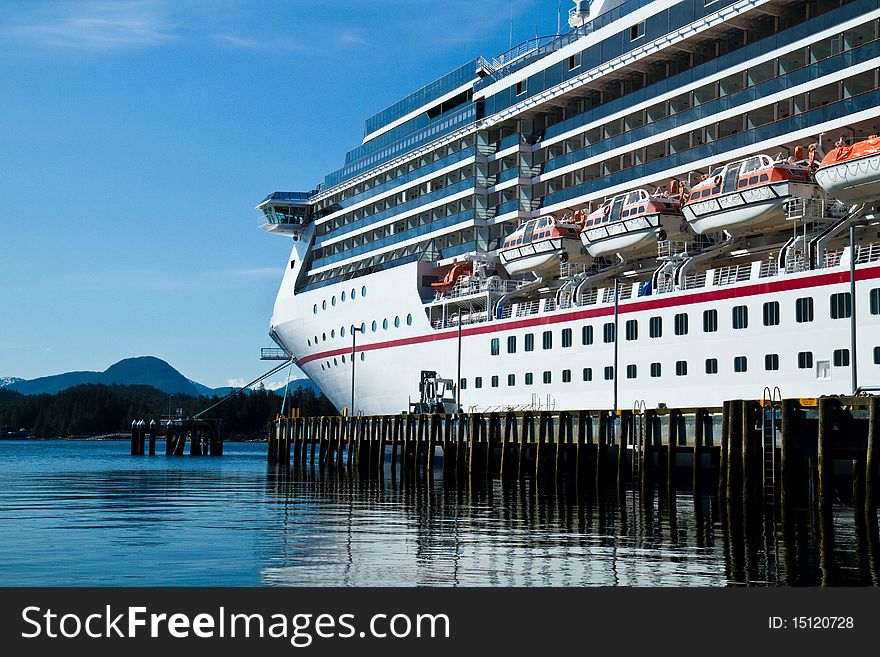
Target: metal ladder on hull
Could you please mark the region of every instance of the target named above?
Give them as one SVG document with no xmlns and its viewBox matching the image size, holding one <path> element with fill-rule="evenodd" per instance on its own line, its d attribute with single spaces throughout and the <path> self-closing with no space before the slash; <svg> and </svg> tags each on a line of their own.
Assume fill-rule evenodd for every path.
<svg viewBox="0 0 880 657">
<path fill-rule="evenodd" d="M 774 582 L 780 581 L 778 543 L 776 535 L 777 469 L 776 444 L 776 431 L 781 421 L 782 407 L 781 389 L 777 386 L 772 389 L 765 387 L 763 393 L 761 413 L 762 458 L 764 522 L 764 532 L 767 563 L 767 578 Z"/>
</svg>

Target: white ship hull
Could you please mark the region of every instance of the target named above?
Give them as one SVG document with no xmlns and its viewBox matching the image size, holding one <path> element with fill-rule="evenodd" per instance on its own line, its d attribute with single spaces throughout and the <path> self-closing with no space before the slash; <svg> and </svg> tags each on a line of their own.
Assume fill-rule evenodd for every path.
<svg viewBox="0 0 880 657">
<path fill-rule="evenodd" d="M 778 386 L 787 398 L 851 393 L 851 367 L 834 365 L 834 350 L 850 348 L 850 321 L 829 318 L 829 295 L 849 290 L 847 266 L 758 280 L 758 262 L 751 281 L 621 301 L 619 308 L 619 349 L 618 406 L 624 409 L 643 399 L 649 409 L 663 403 L 670 407 L 718 406 L 726 399 L 760 398 L 765 385 Z M 296 356 L 297 363 L 339 409 L 351 405 L 352 368 L 350 326 L 365 324 L 367 333 L 357 335 L 355 366 L 355 410 L 367 414 L 399 413 L 417 396 L 421 370 L 435 370 L 441 377 L 455 379 L 459 337 L 456 328 L 434 329 L 428 320 L 417 287 L 417 262 L 357 280 L 295 295 L 283 283 L 272 321 L 277 338 Z M 511 318 L 467 326 L 461 332 L 461 377 L 467 381 L 460 398 L 463 409 L 483 410 L 533 407 L 564 409 L 611 408 L 614 403 L 614 381 L 604 379 L 605 368 L 613 363 L 613 343 L 603 343 L 603 325 L 613 321 L 613 303 L 599 303 L 589 306 L 565 308 L 518 317 L 515 306 Z M 880 367 L 874 355 L 880 333 L 880 317 L 869 312 L 869 290 L 880 286 L 880 265 L 859 266 L 858 298 L 860 383 L 865 386 L 880 386 Z M 815 300 L 815 321 L 808 325 L 794 322 L 795 299 L 809 296 Z M 762 304 L 770 300 L 780 303 L 781 321 L 778 326 L 762 326 Z M 735 330 L 730 326 L 733 306 L 747 305 L 751 322 L 747 329 Z M 648 338 L 648 319 L 660 315 L 667 330 L 660 339 Z M 686 312 L 689 317 L 689 335 L 673 336 L 674 315 Z M 718 311 L 718 332 L 703 333 L 703 310 Z M 625 340 L 624 324 L 633 318 L 642 326 L 638 341 Z M 765 356 L 778 354 L 779 370 L 766 371 Z M 811 367 L 798 368 L 798 353 L 812 352 Z M 582 327 L 593 326 L 593 344 L 582 344 Z M 746 356 L 748 371 L 734 372 L 734 358 Z M 534 351 L 524 352 L 524 335 L 534 334 Z M 718 374 L 707 374 L 705 361 L 716 357 Z M 552 331 L 552 348 L 543 349 L 543 332 Z M 491 339 L 500 338 L 500 355 L 491 356 Z M 562 330 L 571 329 L 571 347 L 563 347 Z M 507 354 L 507 337 L 516 337 L 516 353 Z M 662 376 L 650 377 L 651 363 L 661 363 Z M 687 362 L 687 374 L 677 376 L 676 363 Z M 631 365 L 636 367 L 636 377 L 626 378 Z M 591 381 L 584 381 L 584 368 L 591 369 Z M 533 384 L 526 385 L 526 374 L 531 373 Z M 353 302 L 350 297 L 353 286 L 358 294 Z M 563 380 L 567 369 L 571 382 Z M 340 302 L 344 290 L 348 300 Z"/>
</svg>

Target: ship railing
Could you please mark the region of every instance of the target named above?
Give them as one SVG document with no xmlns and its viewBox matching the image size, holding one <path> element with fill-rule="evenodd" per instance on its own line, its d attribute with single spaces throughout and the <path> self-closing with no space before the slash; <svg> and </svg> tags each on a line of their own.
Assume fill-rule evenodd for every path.
<svg viewBox="0 0 880 657">
<path fill-rule="evenodd" d="M 664 294 L 674 292 L 676 291 L 676 287 L 674 282 L 672 278 L 665 278 L 658 281 L 655 293 L 658 294 Z"/>
<path fill-rule="evenodd" d="M 566 262 L 560 264 L 560 278 L 566 278 L 594 273 L 597 269 L 596 267 L 587 265 L 580 263 Z"/>
<path fill-rule="evenodd" d="M 776 276 L 779 272 L 779 268 L 777 263 L 774 259 L 769 261 L 763 262 L 762 261 L 759 273 L 759 278 L 766 278 Z"/>
<path fill-rule="evenodd" d="M 865 245 L 858 245 L 856 249 L 856 264 L 860 264 L 874 262 L 880 260 L 880 243 L 873 243 Z"/>
<path fill-rule="evenodd" d="M 619 286 L 618 291 L 618 301 L 627 300 L 632 297 L 632 285 L 626 285 L 624 286 Z M 614 301 L 614 286 L 605 288 L 603 296 L 603 303 L 609 303 Z"/>
<path fill-rule="evenodd" d="M 752 264 L 743 264 L 741 265 L 736 265 L 721 267 L 714 271 L 713 281 L 713 285 L 718 286 L 730 285 L 739 282 L 747 281 L 751 278 Z"/>
<path fill-rule="evenodd" d="M 829 219 L 840 219 L 846 212 L 844 206 L 831 196 L 822 198 L 802 198 L 794 197 L 786 203 L 786 209 L 787 219 L 791 221 Z"/>
<path fill-rule="evenodd" d="M 582 306 L 595 305 L 598 300 L 598 291 L 592 288 L 581 292 L 578 298 L 577 303 L 578 306 Z"/>
<path fill-rule="evenodd" d="M 544 307 L 544 312 L 549 312 L 553 311 L 558 307 L 554 298 L 549 298 L 545 300 Z"/>
<path fill-rule="evenodd" d="M 516 317 L 524 317 L 538 313 L 540 309 L 540 303 L 537 299 L 533 301 L 516 303 Z"/>
<path fill-rule="evenodd" d="M 662 240 L 657 242 L 658 252 L 658 259 L 665 259 L 677 257 L 685 257 L 693 253 L 697 250 L 695 244 L 691 241 Z"/>
<path fill-rule="evenodd" d="M 512 315 L 512 306 L 508 305 L 508 306 L 503 307 L 501 311 L 498 316 L 499 319 L 509 319 Z"/>
<path fill-rule="evenodd" d="M 801 252 L 802 253 L 793 253 L 786 256 L 785 267 L 785 273 L 796 273 L 806 271 L 808 268 L 808 262 L 805 254 Z"/>
<path fill-rule="evenodd" d="M 541 36 L 532 38 L 517 45 L 505 52 L 495 57 L 491 65 L 496 70 L 505 66 L 512 61 L 521 57 L 556 39 L 557 35 Z"/>
<path fill-rule="evenodd" d="M 843 254 L 843 249 L 833 251 L 829 251 L 824 254 L 823 263 L 823 268 L 829 268 L 834 267 L 839 265 Z"/>
<path fill-rule="evenodd" d="M 685 276 L 682 283 L 682 289 L 687 290 L 705 287 L 706 283 L 706 271 Z"/>
</svg>

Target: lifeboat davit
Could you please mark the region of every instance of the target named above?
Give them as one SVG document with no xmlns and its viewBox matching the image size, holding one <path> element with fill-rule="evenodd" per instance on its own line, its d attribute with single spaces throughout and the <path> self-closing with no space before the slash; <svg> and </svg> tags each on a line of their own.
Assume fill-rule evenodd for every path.
<svg viewBox="0 0 880 657">
<path fill-rule="evenodd" d="M 864 203 L 880 199 L 880 137 L 872 136 L 867 139 L 850 146 L 839 143 L 821 162 L 815 176 L 817 182 L 828 194 L 846 203 L 853 204 Z"/>
<path fill-rule="evenodd" d="M 459 279 L 472 273 L 472 265 L 469 263 L 457 263 L 448 271 L 442 280 L 431 283 L 432 288 L 444 294 L 448 294 L 453 288 Z"/>
<path fill-rule="evenodd" d="M 810 163 L 793 159 L 784 160 L 774 160 L 768 155 L 759 155 L 719 167 L 706 178 L 691 189 L 688 200 L 682 207 L 686 219 L 695 232 L 703 234 L 724 230 L 737 235 L 744 235 L 760 233 L 770 228 L 784 226 L 786 221 L 785 204 L 793 198 L 814 198 L 821 194 L 815 182 Z"/>
<path fill-rule="evenodd" d="M 538 275 L 554 272 L 558 275 L 559 264 L 580 256 L 582 247 L 578 234 L 580 227 L 577 223 L 559 219 L 549 215 L 523 222 L 517 230 L 505 238 L 499 250 L 500 260 L 509 274 L 513 275 L 525 272 L 533 272 Z"/>
<path fill-rule="evenodd" d="M 643 189 L 618 195 L 605 201 L 601 207 L 588 215 L 581 233 L 581 238 L 590 256 L 599 257 L 615 253 L 628 254 L 648 248 L 653 250 L 658 240 L 673 239 L 683 239 L 690 233 L 681 210 L 681 196 L 667 192 L 651 194 Z"/>
</svg>

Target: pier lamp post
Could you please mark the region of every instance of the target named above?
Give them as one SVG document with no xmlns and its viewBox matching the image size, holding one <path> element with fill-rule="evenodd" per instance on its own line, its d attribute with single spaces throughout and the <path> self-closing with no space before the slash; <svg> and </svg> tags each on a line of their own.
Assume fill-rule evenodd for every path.
<svg viewBox="0 0 880 657">
<path fill-rule="evenodd" d="M 354 416 L 355 410 L 355 377 L 356 355 L 356 336 L 359 332 L 363 333 L 364 331 L 361 327 L 357 327 L 353 325 L 351 326 L 352 344 L 351 360 L 352 366 L 351 401 L 351 415 Z"/>
</svg>

